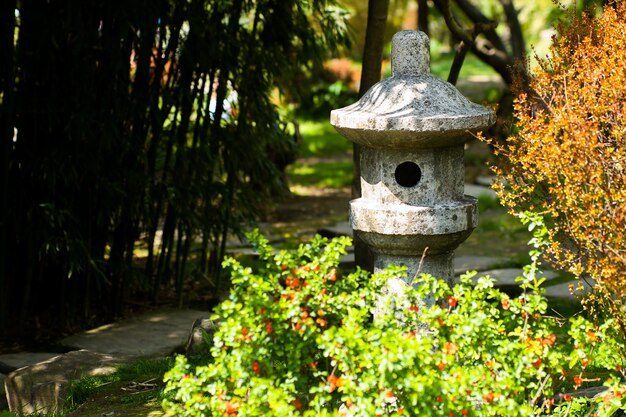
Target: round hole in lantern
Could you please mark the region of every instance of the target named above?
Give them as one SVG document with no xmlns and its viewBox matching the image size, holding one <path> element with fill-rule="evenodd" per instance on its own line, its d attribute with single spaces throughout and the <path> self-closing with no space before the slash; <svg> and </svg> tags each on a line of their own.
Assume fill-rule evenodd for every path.
<svg viewBox="0 0 626 417">
<path fill-rule="evenodd" d="M 400 185 L 404 187 L 412 187 L 418 184 L 421 178 L 421 169 L 415 162 L 407 161 L 402 163 L 397 166 L 394 174 L 396 182 Z"/>
</svg>

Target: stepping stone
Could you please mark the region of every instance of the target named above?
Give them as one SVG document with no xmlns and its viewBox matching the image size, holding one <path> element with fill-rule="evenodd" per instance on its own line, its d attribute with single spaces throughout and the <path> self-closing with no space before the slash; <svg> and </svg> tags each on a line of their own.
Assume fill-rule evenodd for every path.
<svg viewBox="0 0 626 417">
<path fill-rule="evenodd" d="M 477 198 L 481 196 L 484 196 L 495 199 L 499 199 L 497 195 L 491 188 L 485 186 L 472 184 L 465 184 L 465 188 L 464 193 L 465 194 L 473 196 Z"/>
<path fill-rule="evenodd" d="M 353 231 L 348 221 L 344 222 L 340 222 L 333 226 L 325 227 L 318 230 L 319 234 L 324 237 L 331 238 L 341 236 L 346 236 L 353 237 Z"/>
<path fill-rule="evenodd" d="M 247 246 L 249 246 L 249 243 L 244 239 L 240 239 L 237 237 L 229 237 L 226 242 L 226 245 L 225 245 L 227 249 L 235 248 L 239 248 Z"/>
<path fill-rule="evenodd" d="M 41 352 L 20 352 L 18 353 L 4 354 L 0 355 L 0 371 L 7 373 L 9 373 L 15 370 L 41 362 L 45 361 L 51 358 L 59 355 L 59 353 Z"/>
<path fill-rule="evenodd" d="M 497 177 L 492 175 L 488 175 L 484 176 L 478 176 L 475 180 L 475 184 L 483 186 L 490 187 L 493 183 L 498 181 Z"/>
<path fill-rule="evenodd" d="M 475 270 L 479 272 L 492 269 L 506 262 L 506 258 L 487 256 L 459 256 L 454 258 L 454 273 L 456 277 L 469 271 L 473 271 Z"/>
<path fill-rule="evenodd" d="M 518 286 L 521 284 L 515 280 L 518 277 L 523 276 L 523 269 L 519 268 L 507 268 L 503 269 L 490 270 L 482 272 L 477 276 L 489 276 L 495 280 L 494 287 L 508 286 Z M 550 271 L 544 271 L 540 276 L 548 279 L 548 280 L 553 278 L 557 276 L 556 272 Z"/>
<path fill-rule="evenodd" d="M 235 236 L 233 236 L 227 239 L 226 248 L 229 249 L 246 248 L 250 247 L 250 243 L 248 241 L 245 237 L 241 239 Z M 285 242 L 285 238 L 278 236 L 274 236 L 262 231 L 261 232 L 263 235 L 269 242 L 273 246 L 279 245 Z"/>
<path fill-rule="evenodd" d="M 238 247 L 236 248 L 228 248 L 226 252 L 227 255 L 232 256 L 243 256 L 258 257 L 259 255 L 258 251 L 257 251 L 251 247 Z"/>
<path fill-rule="evenodd" d="M 576 280 L 559 284 L 552 286 L 546 287 L 546 296 L 552 298 L 575 298 L 578 296 L 586 295 L 592 290 L 592 286 L 583 280 Z M 579 286 L 579 282 L 582 286 L 582 290 L 576 290 L 574 294 L 570 291 L 570 284 L 575 289 Z M 595 285 L 595 283 L 591 282 L 591 285 Z"/>
<path fill-rule="evenodd" d="M 210 313 L 196 310 L 184 310 L 166 309 L 148 313 L 138 317 L 107 325 L 65 338 L 60 342 L 65 346 L 72 348 L 82 349 L 109 354 L 113 354 L 135 358 L 163 357 L 170 355 L 178 349 L 184 347 L 193 324 L 199 318 L 210 317 Z"/>
<path fill-rule="evenodd" d="M 45 361 L 26 367 L 17 370 L 8 375 L 5 381 L 6 395 L 10 411 L 19 415 L 28 415 L 36 413 L 50 414 L 62 411 L 63 404 L 67 391 L 68 385 L 73 381 L 86 377 L 112 374 L 116 370 L 115 366 L 124 363 L 124 359 L 110 355 L 83 350 L 58 355 Z"/>
</svg>

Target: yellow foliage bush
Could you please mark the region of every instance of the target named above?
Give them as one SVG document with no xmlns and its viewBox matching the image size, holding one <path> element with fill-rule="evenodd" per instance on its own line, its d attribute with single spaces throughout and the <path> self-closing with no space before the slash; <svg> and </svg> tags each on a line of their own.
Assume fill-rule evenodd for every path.
<svg viewBox="0 0 626 417">
<path fill-rule="evenodd" d="M 502 165 L 494 169 L 500 180 L 506 180 L 506 186 L 500 185 L 498 191 L 503 202 L 514 211 L 528 210 L 542 213 L 549 223 L 551 245 L 548 252 L 555 263 L 579 276 L 590 275 L 598 284 L 600 297 L 596 297 L 621 323 L 622 331 L 626 336 L 626 316 L 621 303 L 626 300 L 626 2 L 614 2 L 595 17 L 583 14 L 566 25 L 560 25 L 547 58 L 539 59 L 538 67 L 531 71 L 530 88 L 519 94 L 515 106 L 516 130 L 504 145 L 493 143 L 497 153 L 504 156 Z"/>
</svg>

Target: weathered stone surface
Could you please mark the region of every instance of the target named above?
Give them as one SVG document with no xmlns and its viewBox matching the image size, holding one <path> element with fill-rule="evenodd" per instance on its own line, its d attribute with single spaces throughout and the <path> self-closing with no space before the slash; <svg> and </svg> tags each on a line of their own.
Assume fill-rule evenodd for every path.
<svg viewBox="0 0 626 417">
<path fill-rule="evenodd" d="M 452 261 L 453 257 L 453 252 L 427 256 L 419 256 L 378 254 L 375 259 L 374 266 L 374 272 L 380 272 L 389 265 L 404 266 L 407 270 L 407 283 L 413 283 L 415 277 L 421 273 L 427 273 L 435 277 L 447 280 L 449 284 L 454 284 L 453 263 Z"/>
<path fill-rule="evenodd" d="M 453 234 L 459 232 L 471 231 L 477 226 L 478 222 L 477 204 L 475 199 L 469 198 L 445 205 L 429 206 L 389 205 L 376 204 L 364 198 L 350 201 L 350 217 L 354 230 L 367 232 L 378 233 L 385 235 L 418 235 L 429 236 Z"/>
<path fill-rule="evenodd" d="M 111 354 L 133 357 L 158 357 L 170 355 L 175 351 L 183 348 L 188 339 L 190 327 L 196 319 L 210 316 L 209 312 L 186 310 L 165 309 L 159 311 L 151 312 L 135 318 L 104 326 L 71 336 L 62 340 L 62 344 L 66 346 Z"/>
<path fill-rule="evenodd" d="M 185 356 L 190 356 L 209 352 L 213 344 L 208 342 L 212 340 L 213 336 L 219 327 L 219 322 L 209 319 L 197 319 L 193 324 L 190 332 L 185 351 Z"/>
<path fill-rule="evenodd" d="M 38 363 L 59 355 L 59 353 L 41 352 L 17 352 L 19 353 L 4 354 L 0 355 L 0 371 L 7 373 L 9 373 L 20 368 Z"/>
<path fill-rule="evenodd" d="M 393 149 L 362 148 L 360 157 L 361 175 L 361 188 L 362 196 L 373 202 L 383 204 L 392 204 L 403 203 L 409 205 L 417 205 L 428 206 L 449 204 L 463 198 L 464 192 L 464 173 L 463 146 L 445 148 L 429 148 L 410 151 Z"/>
<path fill-rule="evenodd" d="M 125 358 L 83 350 L 79 350 L 60 355 L 40 363 L 17 370 L 8 375 L 5 382 L 8 404 L 11 411 L 19 415 L 37 413 L 52 413 L 61 411 L 69 383 L 85 377 L 110 374 L 115 371 L 115 366 L 124 362 Z"/>
<path fill-rule="evenodd" d="M 5 385 L 6 375 L 2 374 L 0 374 L 0 411 L 7 410 L 9 409 L 7 398 L 5 390 Z"/>
</svg>

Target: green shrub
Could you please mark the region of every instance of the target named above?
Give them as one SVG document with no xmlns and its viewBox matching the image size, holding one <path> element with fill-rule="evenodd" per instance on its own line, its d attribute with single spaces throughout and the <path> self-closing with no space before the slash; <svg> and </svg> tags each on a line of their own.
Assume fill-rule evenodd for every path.
<svg viewBox="0 0 626 417">
<path fill-rule="evenodd" d="M 389 296 L 385 289 L 406 277 L 403 269 L 394 267 L 372 276 L 361 270 L 341 276 L 336 273 L 339 260 L 350 240 L 342 237 L 331 241 L 319 237 L 291 252 L 274 252 L 257 232 L 252 238 L 265 265 L 256 272 L 229 258 L 223 265 L 231 270 L 233 286 L 231 297 L 217 308 L 216 315 L 221 321 L 207 365 L 194 367 L 182 355 L 177 358 L 175 367 L 165 375 L 167 397 L 163 407 L 184 416 L 373 416 L 381 415 L 486 416 L 529 416 L 539 414 L 552 408 L 554 391 L 580 386 L 582 369 L 590 365 L 598 345 L 605 344 L 603 332 L 580 317 L 571 333 L 585 342 L 576 342 L 571 349 L 564 347 L 568 336 L 544 315 L 548 306 L 538 280 L 538 253 L 532 253 L 533 264 L 526 268 L 522 296 L 512 297 L 495 289 L 490 278 L 467 274 L 453 287 L 428 275 L 416 276 L 417 288 L 405 287 L 402 295 Z M 546 228 L 534 227 L 538 236 Z M 541 238 L 532 242 L 540 247 Z"/>
</svg>

